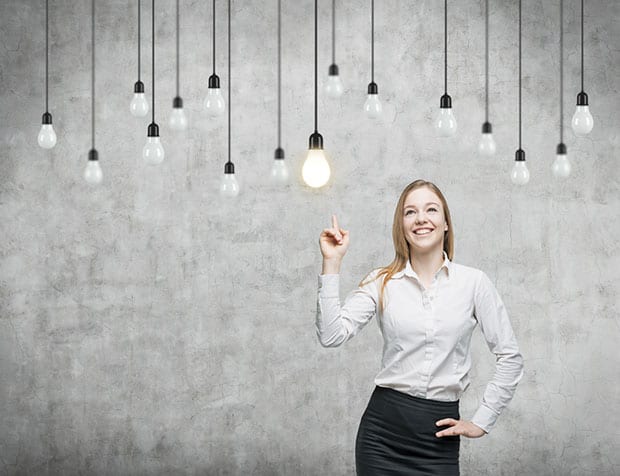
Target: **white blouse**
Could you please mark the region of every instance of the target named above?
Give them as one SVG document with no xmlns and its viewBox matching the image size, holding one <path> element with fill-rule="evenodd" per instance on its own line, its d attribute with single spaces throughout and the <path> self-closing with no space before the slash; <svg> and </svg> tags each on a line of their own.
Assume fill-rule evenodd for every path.
<svg viewBox="0 0 620 476">
<path fill-rule="evenodd" d="M 444 250 L 444 263 L 436 273 L 432 285 L 426 290 L 409 263 L 388 282 L 384 296 L 385 306 L 377 321 L 384 339 L 381 371 L 376 375 L 375 385 L 387 387 L 418 397 L 446 401 L 457 401 L 470 384 L 469 372 L 471 367 L 470 345 L 473 329 L 479 324 L 489 348 L 496 356 L 496 370 L 484 393 L 482 402 L 471 421 L 488 433 L 492 428 L 501 412 L 510 401 L 523 374 L 523 360 L 503 302 L 493 284 L 483 271 L 451 262 Z M 371 272 L 364 285 L 350 292 L 341 307 L 339 295 L 339 274 L 319 275 L 316 330 L 320 343 L 325 347 L 337 347 L 353 337 L 377 314 L 381 280 L 372 280 L 380 269 Z"/>
</svg>

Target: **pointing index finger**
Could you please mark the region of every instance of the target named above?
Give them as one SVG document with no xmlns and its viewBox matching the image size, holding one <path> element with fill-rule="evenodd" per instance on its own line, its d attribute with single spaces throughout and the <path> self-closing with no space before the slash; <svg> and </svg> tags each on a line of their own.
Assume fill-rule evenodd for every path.
<svg viewBox="0 0 620 476">
<path fill-rule="evenodd" d="M 339 228 L 337 218 L 335 214 L 333 214 L 332 217 L 332 227 L 336 229 L 336 231 L 339 231 Z"/>
</svg>

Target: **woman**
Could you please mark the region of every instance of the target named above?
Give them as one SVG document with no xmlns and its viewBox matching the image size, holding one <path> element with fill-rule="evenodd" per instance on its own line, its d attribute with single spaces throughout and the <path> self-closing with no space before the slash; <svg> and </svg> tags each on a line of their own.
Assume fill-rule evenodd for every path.
<svg viewBox="0 0 620 476">
<path fill-rule="evenodd" d="M 341 307 L 339 299 L 339 275 L 341 263 L 349 245 L 349 232 L 339 227 L 336 217 L 332 216 L 332 228 L 324 229 L 319 239 L 323 262 L 319 283 L 316 329 L 320 343 L 325 347 L 336 347 L 351 339 L 376 315 L 384 341 L 381 371 L 375 377 L 375 388 L 359 425 L 356 442 L 356 467 L 358 475 L 459 475 L 460 436 L 478 438 L 488 433 L 495 424 L 498 416 L 510 401 L 523 374 L 523 360 L 504 305 L 493 284 L 483 271 L 453 262 L 454 237 L 448 205 L 441 191 L 431 182 L 417 180 L 404 188 L 395 209 L 392 233 L 396 255 L 392 264 L 372 271 L 346 299 Z M 470 355 L 470 339 L 478 323 L 490 349 L 496 356 L 496 372 L 485 390 L 482 402 L 471 421 L 459 419 L 459 398 L 469 385 Z"/>
</svg>

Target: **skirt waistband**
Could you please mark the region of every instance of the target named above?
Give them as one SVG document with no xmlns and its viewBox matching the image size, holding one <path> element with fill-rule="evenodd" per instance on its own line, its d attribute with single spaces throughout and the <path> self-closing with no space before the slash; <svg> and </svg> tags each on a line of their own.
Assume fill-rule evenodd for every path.
<svg viewBox="0 0 620 476">
<path fill-rule="evenodd" d="M 424 398 L 415 396 L 387 387 L 376 386 L 374 392 L 385 398 L 390 398 L 397 399 L 400 403 L 412 405 L 424 406 L 430 408 L 459 409 L 459 400 L 453 401 L 443 401 Z"/>
</svg>

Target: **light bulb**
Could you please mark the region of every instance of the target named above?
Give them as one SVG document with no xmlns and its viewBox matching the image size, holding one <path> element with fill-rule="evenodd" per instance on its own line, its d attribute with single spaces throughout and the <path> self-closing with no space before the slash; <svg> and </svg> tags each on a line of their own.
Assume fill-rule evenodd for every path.
<svg viewBox="0 0 620 476">
<path fill-rule="evenodd" d="M 561 143 L 557 145 L 556 154 L 556 158 L 552 166 L 552 170 L 553 174 L 556 178 L 567 178 L 570 174 L 572 168 L 567 156 L 567 150 L 565 144 Z"/>
<path fill-rule="evenodd" d="M 329 66 L 329 73 L 327 83 L 325 87 L 325 90 L 328 96 L 332 98 L 337 98 L 341 97 L 344 91 L 344 87 L 339 75 L 338 67 L 335 63 Z"/>
<path fill-rule="evenodd" d="M 331 171 L 323 149 L 309 149 L 302 168 L 302 176 L 305 183 L 311 187 L 318 188 L 326 184 L 330 177 Z"/>
<path fill-rule="evenodd" d="M 169 125 L 171 129 L 178 131 L 185 130 L 188 124 L 186 116 L 182 107 L 174 107 L 170 116 L 169 121 Z"/>
<path fill-rule="evenodd" d="M 239 193 L 239 185 L 234 173 L 224 173 L 224 174 L 220 182 L 220 186 L 219 190 L 221 196 L 225 197 L 230 198 L 236 197 Z"/>
<path fill-rule="evenodd" d="M 272 165 L 270 178 L 273 184 L 284 185 L 288 183 L 289 179 L 289 170 L 287 165 L 283 159 L 274 159 Z"/>
<path fill-rule="evenodd" d="M 84 178 L 86 182 L 92 185 L 96 185 L 102 182 L 102 171 L 99 162 L 98 157 L 98 153 L 95 149 L 91 149 L 88 156 L 89 158 L 88 163 L 84 171 Z"/>
<path fill-rule="evenodd" d="M 38 142 L 39 146 L 45 149 L 50 149 L 54 147 L 57 141 L 57 137 L 52 124 L 42 124 L 40 131 L 38 135 Z"/>
<path fill-rule="evenodd" d="M 593 118 L 589 110 L 589 105 L 577 105 L 575 112 L 572 119 L 572 128 L 574 132 L 577 136 L 584 136 L 591 132 L 593 125 Z"/>
<path fill-rule="evenodd" d="M 440 108 L 439 113 L 435 122 L 435 127 L 439 136 L 444 137 L 449 137 L 454 135 L 457 129 L 457 123 L 452 111 L 452 108 Z"/>
<path fill-rule="evenodd" d="M 488 122 L 484 122 L 482 128 L 482 135 L 480 141 L 478 145 L 478 150 L 481 155 L 486 156 L 493 156 L 496 151 L 496 144 L 493 137 L 492 132 L 492 125 Z"/>
<path fill-rule="evenodd" d="M 208 88 L 207 95 L 204 101 L 204 106 L 206 111 L 209 115 L 213 117 L 217 117 L 223 115 L 225 111 L 225 102 L 219 87 L 217 88 Z"/>
<path fill-rule="evenodd" d="M 375 119 L 381 116 L 382 110 L 382 105 L 378 97 L 378 94 L 368 94 L 367 98 L 364 105 L 364 110 L 367 117 L 371 119 Z"/>
<path fill-rule="evenodd" d="M 130 110 L 131 114 L 135 117 L 142 117 L 146 116 L 149 110 L 149 106 L 144 93 L 134 93 L 133 99 L 131 101 L 130 106 Z"/>
<path fill-rule="evenodd" d="M 512 182 L 517 185 L 523 185 L 528 183 L 530 175 L 525 160 L 525 152 L 521 149 L 517 149 L 515 156 L 515 162 L 510 174 Z"/>
<path fill-rule="evenodd" d="M 152 134 L 153 131 L 151 130 L 153 126 L 158 127 L 153 122 L 149 127 L 149 134 L 147 138 L 147 141 L 143 149 L 143 158 L 147 164 L 152 165 L 156 165 L 160 164 L 163 160 L 165 154 L 158 135 Z"/>
</svg>

